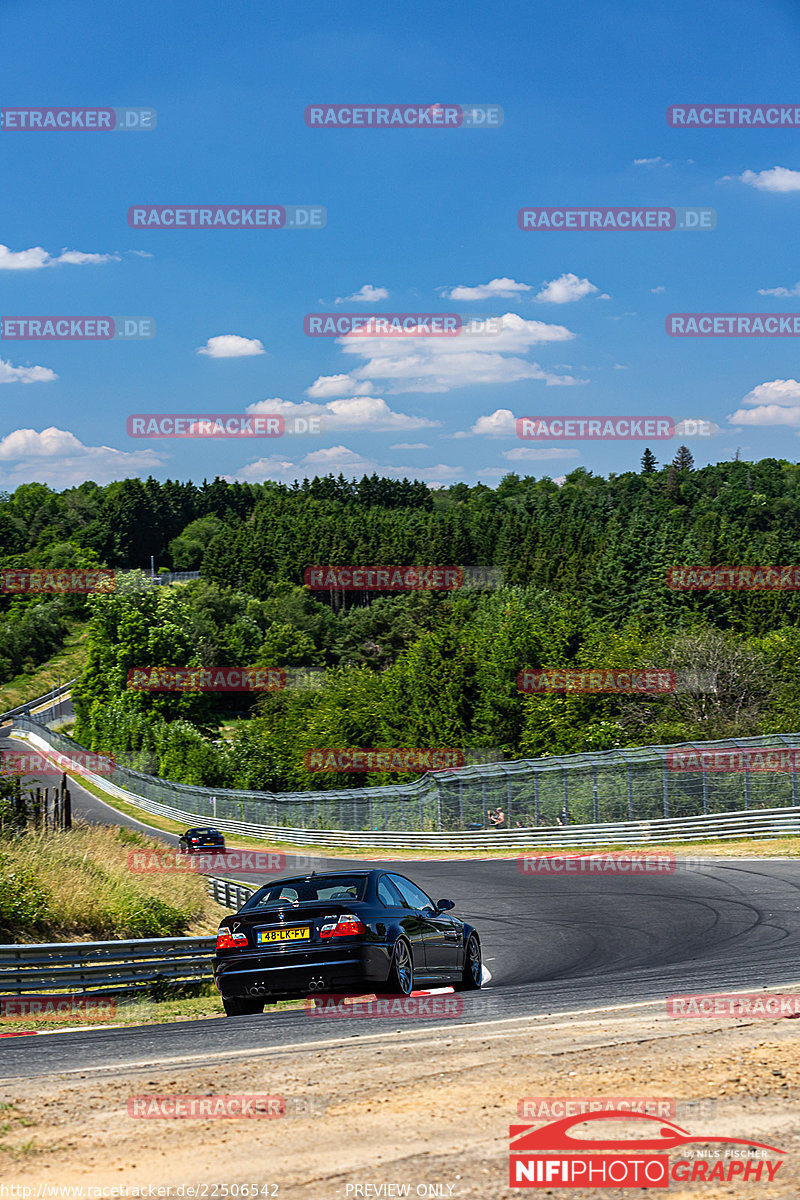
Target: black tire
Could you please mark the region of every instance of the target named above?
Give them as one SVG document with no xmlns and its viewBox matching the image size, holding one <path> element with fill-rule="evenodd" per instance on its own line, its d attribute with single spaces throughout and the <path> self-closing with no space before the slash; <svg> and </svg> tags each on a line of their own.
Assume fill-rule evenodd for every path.
<svg viewBox="0 0 800 1200">
<path fill-rule="evenodd" d="M 395 942 L 391 965 L 385 988 L 388 993 L 398 995 L 409 995 L 414 989 L 413 962 L 411 948 L 406 939 L 401 937 Z"/>
<path fill-rule="evenodd" d="M 455 991 L 479 990 L 482 986 L 482 973 L 483 975 L 481 948 L 477 935 L 473 933 L 469 936 L 465 950 L 464 964 L 461 979 L 453 985 Z"/>
<path fill-rule="evenodd" d="M 235 997 L 229 998 L 222 997 L 222 1001 L 226 1016 L 249 1015 L 254 1015 L 263 1012 L 265 1002 L 263 999 L 246 997 L 246 998 Z"/>
</svg>

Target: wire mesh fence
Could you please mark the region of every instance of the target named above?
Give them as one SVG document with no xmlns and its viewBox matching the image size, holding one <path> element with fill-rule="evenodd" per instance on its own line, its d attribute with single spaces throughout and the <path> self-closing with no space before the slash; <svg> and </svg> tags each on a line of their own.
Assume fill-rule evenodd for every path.
<svg viewBox="0 0 800 1200">
<path fill-rule="evenodd" d="M 494 825 L 507 829 L 654 820 L 798 805 L 799 734 L 777 734 L 745 739 L 635 748 L 503 762 L 488 762 L 457 769 L 427 773 L 412 783 L 337 790 L 278 793 L 205 788 L 180 784 L 117 765 L 108 776 L 117 785 L 147 799 L 208 818 L 295 829 L 445 832 L 490 828 Z M 53 749 L 66 754 L 87 752 L 69 737 L 27 717 L 17 717 L 14 726 L 44 738 Z"/>
</svg>

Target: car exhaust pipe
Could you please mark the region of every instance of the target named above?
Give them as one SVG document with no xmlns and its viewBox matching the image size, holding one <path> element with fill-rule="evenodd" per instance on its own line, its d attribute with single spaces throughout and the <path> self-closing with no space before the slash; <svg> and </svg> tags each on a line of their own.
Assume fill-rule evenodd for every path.
<svg viewBox="0 0 800 1200">
<path fill-rule="evenodd" d="M 321 977 L 312 977 L 309 982 L 308 987 L 311 992 L 324 990 L 326 986 L 324 979 Z"/>
<path fill-rule="evenodd" d="M 267 994 L 268 988 L 263 984 L 251 986 L 248 990 L 248 994 L 252 996 L 258 996 Z"/>
</svg>

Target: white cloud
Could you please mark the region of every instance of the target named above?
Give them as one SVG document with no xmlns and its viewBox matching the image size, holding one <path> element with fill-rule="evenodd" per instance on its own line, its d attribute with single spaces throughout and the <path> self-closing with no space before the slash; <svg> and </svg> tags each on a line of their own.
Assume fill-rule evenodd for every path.
<svg viewBox="0 0 800 1200">
<path fill-rule="evenodd" d="M 786 193 L 800 190 L 800 172 L 777 166 L 773 168 L 756 173 L 748 169 L 738 177 L 740 181 L 759 190 L 775 193 Z"/>
<path fill-rule="evenodd" d="M 503 457 L 511 461 L 535 461 L 579 458 L 579 450 L 570 448 L 543 447 L 521 447 L 503 452 Z"/>
<path fill-rule="evenodd" d="M 563 326 L 524 319 L 516 314 L 503 314 L 501 331 L 493 336 L 417 337 L 413 338 L 393 337 L 376 338 L 352 333 L 336 340 L 343 353 L 364 359 L 363 365 L 351 371 L 347 377 L 349 386 L 375 380 L 383 391 L 393 395 L 411 392 L 439 393 L 470 385 L 509 383 L 533 379 L 543 380 L 549 385 L 569 386 L 584 382 L 569 376 L 557 376 L 522 357 L 533 345 L 572 340 L 576 335 Z M 326 376 L 317 380 L 306 393 L 315 397 L 331 378 Z"/>
<path fill-rule="evenodd" d="M 250 339 L 237 335 L 230 334 L 210 337 L 205 346 L 197 349 L 197 353 L 214 358 L 229 358 L 262 355 L 266 353 L 262 343 L 259 339 Z"/>
<path fill-rule="evenodd" d="M 389 294 L 387 289 L 369 284 L 365 284 L 359 289 L 351 295 L 346 297 L 337 297 L 334 303 L 339 304 L 347 302 L 360 302 L 373 303 L 388 298 Z"/>
<path fill-rule="evenodd" d="M 60 255 L 53 260 L 52 264 L 88 265 L 99 264 L 111 261 L 121 261 L 121 256 L 117 255 L 75 251 L 70 251 L 65 248 Z"/>
<path fill-rule="evenodd" d="M 382 398 L 356 396 L 331 401 L 321 404 L 306 402 L 296 403 L 275 398 L 263 400 L 247 406 L 247 413 L 270 413 L 287 417 L 322 417 L 325 432 L 347 429 L 396 432 L 437 427 L 441 422 L 423 417 L 417 417 L 393 411 Z"/>
<path fill-rule="evenodd" d="M 17 429 L 0 440 L 0 479 L 4 487 L 14 487 L 23 482 L 39 481 L 61 488 L 72 486 L 89 479 L 101 484 L 149 472 L 163 464 L 163 456 L 152 450 L 125 452 L 106 446 L 86 446 L 70 432 L 52 426 L 39 432 L 33 429 Z"/>
<path fill-rule="evenodd" d="M 800 428 L 800 381 L 792 379 L 785 380 L 777 379 L 759 385 L 744 396 L 741 403 L 750 407 L 738 409 L 727 417 L 730 422 L 737 425 L 758 426 L 773 426 L 780 425 Z"/>
<path fill-rule="evenodd" d="M 581 279 L 573 273 L 566 273 L 557 278 L 545 283 L 541 289 L 534 298 L 536 302 L 562 304 L 576 301 L 598 292 L 598 288 L 585 278 Z M 601 298 L 610 298 L 605 295 Z"/>
<path fill-rule="evenodd" d="M 633 165 L 660 165 L 668 166 L 672 164 L 664 160 L 662 156 L 657 156 L 653 157 L 633 159 Z"/>
<path fill-rule="evenodd" d="M 494 437 L 505 436 L 516 436 L 516 420 L 510 409 L 497 409 L 492 414 L 480 416 L 468 431 L 460 431 L 454 434 L 454 438 L 465 438 L 473 435 Z"/>
<path fill-rule="evenodd" d="M 372 382 L 368 380 L 358 381 L 348 374 L 336 374 L 328 376 L 321 376 L 306 390 L 306 394 L 313 399 L 326 399 L 330 397 L 353 395 L 365 395 L 374 390 Z"/>
<path fill-rule="evenodd" d="M 20 251 L 13 251 L 6 245 L 0 243 L 0 270 L 31 270 L 54 266 L 59 264 L 82 265 L 103 263 L 111 261 L 120 261 L 120 255 L 89 253 L 64 249 L 60 255 L 54 257 L 40 246 Z"/>
<path fill-rule="evenodd" d="M 628 368 L 626 365 L 615 363 L 613 367 L 613 369 L 618 370 L 627 370 Z"/>
<path fill-rule="evenodd" d="M 665 293 L 666 289 L 663 285 L 659 285 L 650 289 L 651 293 L 656 294 Z"/>
<path fill-rule="evenodd" d="M 449 290 L 442 291 L 444 298 L 461 301 L 514 298 L 520 294 L 532 290 L 530 286 L 507 277 L 493 279 L 488 284 L 472 286 L 459 285 Z"/>
<path fill-rule="evenodd" d="M 384 476 L 401 478 L 411 477 L 425 481 L 432 487 L 446 486 L 444 481 L 463 476 L 464 467 L 439 464 L 430 467 L 383 465 L 358 453 L 343 445 L 338 445 L 308 453 L 295 463 L 275 455 L 253 461 L 231 475 L 223 477 L 230 481 L 237 480 L 255 482 L 271 479 L 288 482 L 316 475 L 343 474 L 348 477 L 376 472 Z"/>
<path fill-rule="evenodd" d="M 52 381 L 58 378 L 55 372 L 48 368 L 40 366 L 26 367 L 14 367 L 11 363 L 0 358 L 0 384 L 18 382 L 23 383 L 46 382 Z"/>
<path fill-rule="evenodd" d="M 419 442 L 417 443 L 395 443 L 390 446 L 390 449 L 395 450 L 421 450 L 430 448 L 430 444 Z"/>
<path fill-rule="evenodd" d="M 762 289 L 758 289 L 758 295 L 781 297 L 795 297 L 800 296 L 800 281 L 790 289 L 781 286 L 774 288 Z"/>
</svg>

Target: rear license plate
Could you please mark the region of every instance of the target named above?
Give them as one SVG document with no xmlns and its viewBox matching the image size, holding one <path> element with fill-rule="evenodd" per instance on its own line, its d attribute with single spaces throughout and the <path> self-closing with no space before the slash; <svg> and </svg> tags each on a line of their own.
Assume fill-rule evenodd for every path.
<svg viewBox="0 0 800 1200">
<path fill-rule="evenodd" d="M 293 941 L 310 940 L 310 926 L 294 927 L 270 930 L 257 931 L 257 940 L 258 944 Z"/>
</svg>

